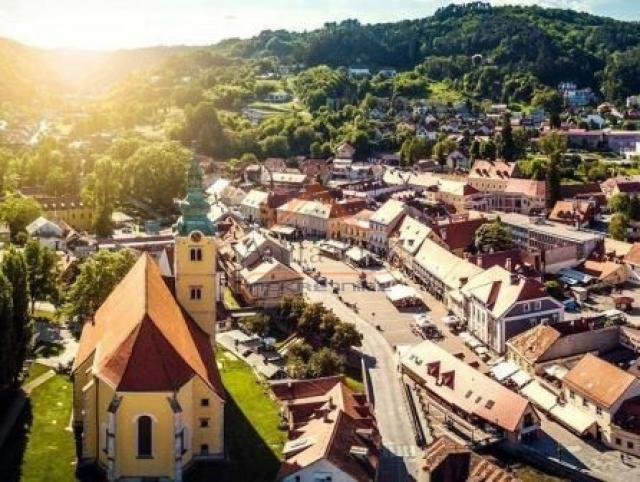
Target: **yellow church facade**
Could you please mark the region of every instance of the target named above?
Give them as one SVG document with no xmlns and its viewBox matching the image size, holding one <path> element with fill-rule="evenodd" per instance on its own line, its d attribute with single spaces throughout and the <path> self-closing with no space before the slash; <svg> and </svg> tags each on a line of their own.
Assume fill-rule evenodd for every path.
<svg viewBox="0 0 640 482">
<path fill-rule="evenodd" d="M 85 323 L 73 368 L 73 422 L 78 448 L 79 466 L 95 465 L 102 469 L 110 481 L 146 478 L 181 481 L 185 470 L 194 463 L 224 458 L 224 414 L 225 392 L 218 373 L 212 346 L 215 326 L 215 280 L 216 252 L 213 227 L 206 218 L 207 208 L 200 201 L 199 167 L 193 163 L 189 175 L 189 194 L 179 205 L 183 214 L 176 226 L 174 278 L 163 277 L 160 268 L 150 256 L 144 253 L 91 319 Z"/>
</svg>

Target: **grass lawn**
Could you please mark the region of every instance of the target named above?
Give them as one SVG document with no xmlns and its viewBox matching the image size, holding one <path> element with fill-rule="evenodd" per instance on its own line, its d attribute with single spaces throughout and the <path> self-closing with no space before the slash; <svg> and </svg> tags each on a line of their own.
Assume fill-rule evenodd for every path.
<svg viewBox="0 0 640 482">
<path fill-rule="evenodd" d="M 447 103 L 454 103 L 463 100 L 463 95 L 459 92 L 451 87 L 450 84 L 444 81 L 435 82 L 429 83 L 429 94 L 428 96 L 429 100 L 446 104 Z"/>
<path fill-rule="evenodd" d="M 229 394 L 226 404 L 225 422 L 227 447 L 231 461 L 229 480 L 261 482 L 273 480 L 282 458 L 282 450 L 288 434 L 278 428 L 280 418 L 278 405 L 269 395 L 269 387 L 258 381 L 248 365 L 222 350 L 217 349 L 217 360 L 221 365 L 220 373 L 224 384 Z"/>
<path fill-rule="evenodd" d="M 72 392 L 71 384 L 67 377 L 58 375 L 33 390 L 23 414 L 10 436 L 11 443 L 6 444 L 0 454 L 0 480 L 6 481 L 37 482 L 45 481 L 52 482 L 67 482 L 75 480 L 75 450 L 73 434 L 67 430 L 71 414 Z M 42 369 L 32 366 L 34 374 Z"/>
<path fill-rule="evenodd" d="M 38 363 L 32 363 L 29 368 L 28 374 L 26 379 L 25 379 L 24 383 L 28 383 L 34 380 L 44 373 L 48 372 L 51 368 L 45 365 Z"/>
<path fill-rule="evenodd" d="M 238 309 L 241 307 L 239 303 L 235 297 L 230 287 L 225 287 L 223 293 L 223 300 L 226 307 L 230 309 Z"/>
</svg>

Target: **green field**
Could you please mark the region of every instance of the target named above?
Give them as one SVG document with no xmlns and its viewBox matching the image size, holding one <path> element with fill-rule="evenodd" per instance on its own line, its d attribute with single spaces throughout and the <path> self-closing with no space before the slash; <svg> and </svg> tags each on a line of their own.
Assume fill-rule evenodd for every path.
<svg viewBox="0 0 640 482">
<path fill-rule="evenodd" d="M 218 350 L 217 359 L 221 366 L 220 371 L 224 385 L 229 395 L 226 404 L 225 420 L 227 449 L 231 460 L 230 480 L 272 481 L 282 458 L 282 450 L 288 434 L 278 427 L 280 419 L 278 404 L 269 396 L 270 388 L 265 384 L 258 381 L 250 367 L 245 363 L 222 350 Z"/>
<path fill-rule="evenodd" d="M 429 94 L 428 96 L 429 100 L 445 104 L 458 102 L 464 99 L 463 95 L 452 87 L 449 83 L 442 81 L 429 83 Z"/>
<path fill-rule="evenodd" d="M 14 481 L 29 482 L 67 482 L 75 480 L 75 450 L 73 434 L 67 428 L 70 422 L 72 399 L 72 384 L 66 376 L 57 375 L 33 390 L 22 415 L 17 422 L 0 454 L 0 480 L 10 482 Z M 43 373 L 43 365 L 33 364 L 30 370 L 29 378 L 35 378 Z"/>
</svg>

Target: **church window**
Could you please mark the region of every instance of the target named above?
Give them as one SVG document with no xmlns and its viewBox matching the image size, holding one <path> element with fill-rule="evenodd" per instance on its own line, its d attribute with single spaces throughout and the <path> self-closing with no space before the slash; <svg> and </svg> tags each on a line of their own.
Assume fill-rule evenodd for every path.
<svg viewBox="0 0 640 482">
<path fill-rule="evenodd" d="M 137 423 L 137 434 L 138 438 L 137 442 L 138 452 L 137 454 L 139 458 L 152 457 L 152 420 L 150 416 L 144 415 L 138 418 Z"/>
<path fill-rule="evenodd" d="M 202 297 L 202 291 L 201 287 L 191 287 L 190 290 L 190 299 L 193 300 L 200 300 Z"/>
<path fill-rule="evenodd" d="M 202 261 L 202 249 L 200 248 L 191 248 L 190 251 L 190 260 L 193 261 Z"/>
</svg>

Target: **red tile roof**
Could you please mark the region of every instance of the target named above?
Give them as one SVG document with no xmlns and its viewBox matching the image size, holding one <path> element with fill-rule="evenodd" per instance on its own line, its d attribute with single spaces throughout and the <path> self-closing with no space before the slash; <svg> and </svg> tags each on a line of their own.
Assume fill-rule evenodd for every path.
<svg viewBox="0 0 640 482">
<path fill-rule="evenodd" d="M 215 362 L 209 337 L 178 304 L 162 277 L 159 267 L 148 254 L 143 254 L 125 277 L 116 287 L 97 311 L 93 321 L 85 323 L 73 367 L 74 371 L 93 355 L 93 371 L 118 391 L 174 391 L 195 376 L 199 376 L 206 384 L 222 398 L 224 391 Z"/>
</svg>

